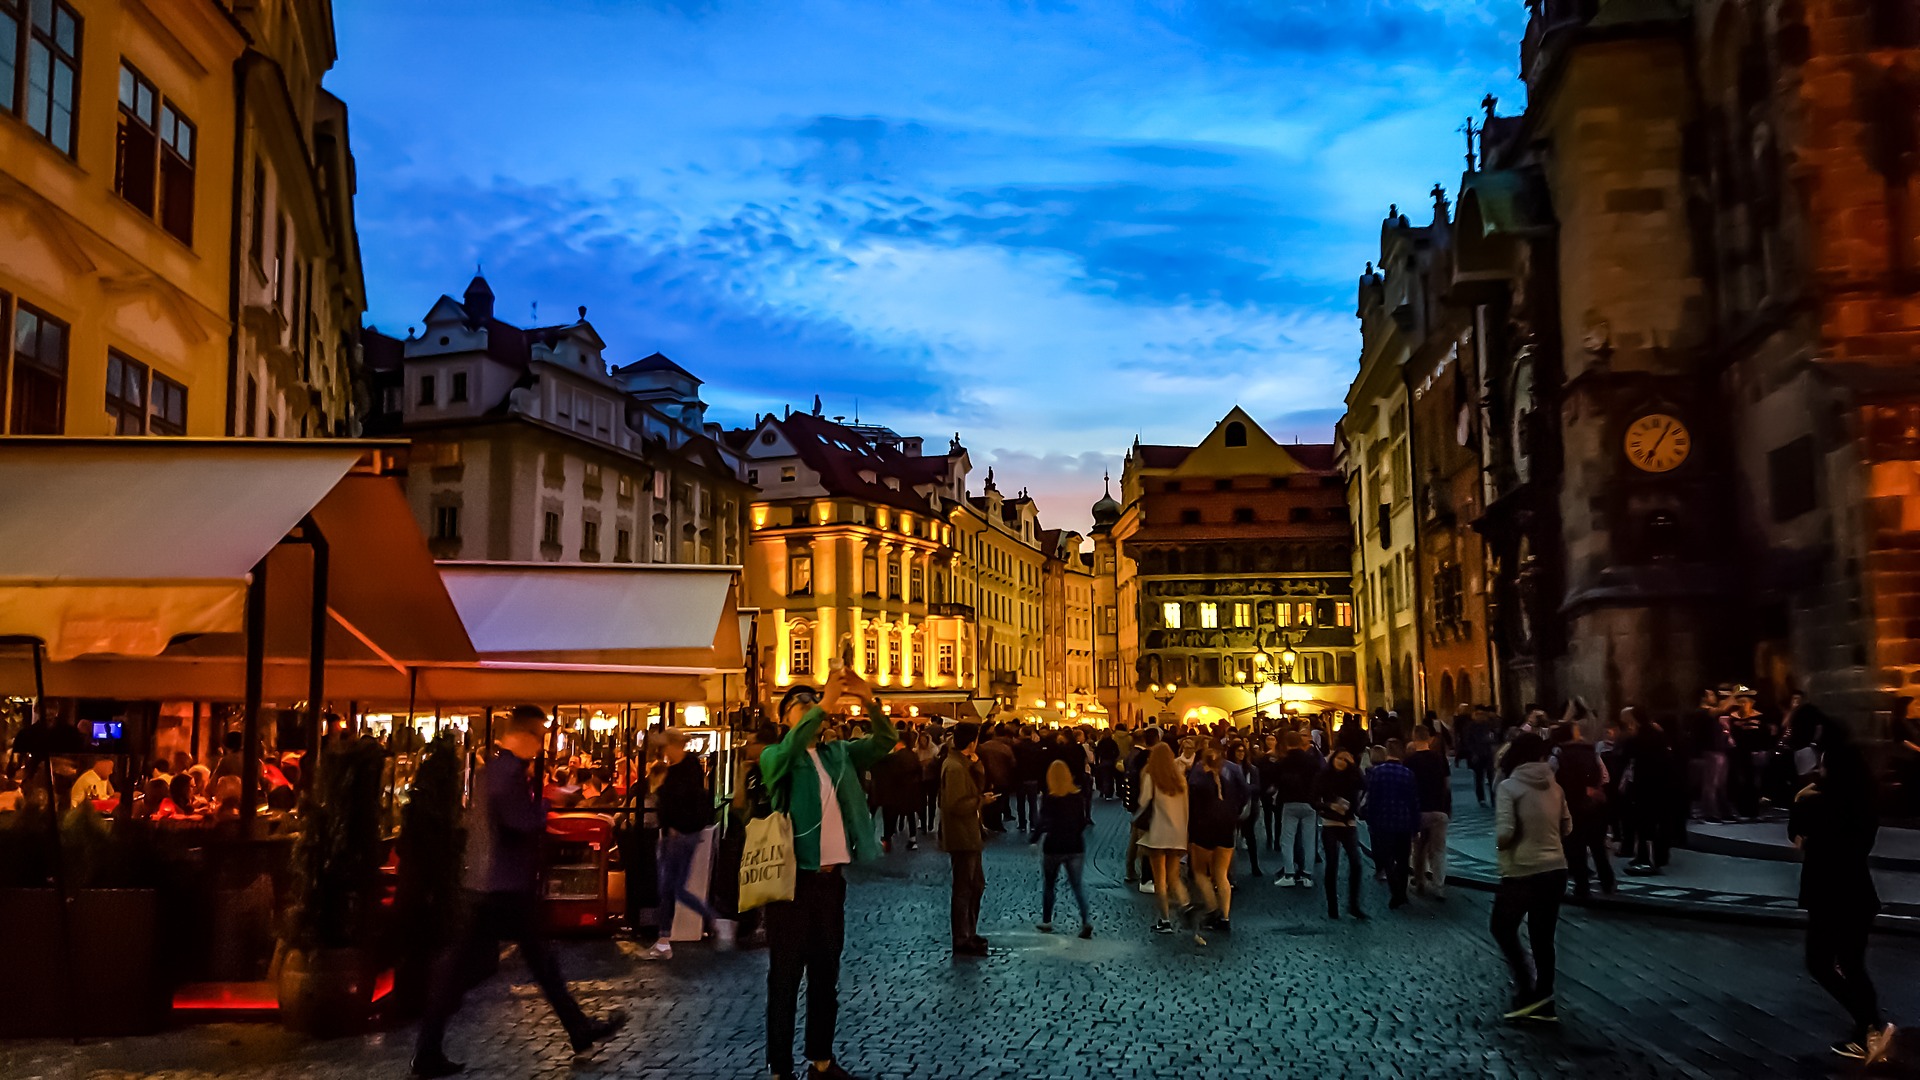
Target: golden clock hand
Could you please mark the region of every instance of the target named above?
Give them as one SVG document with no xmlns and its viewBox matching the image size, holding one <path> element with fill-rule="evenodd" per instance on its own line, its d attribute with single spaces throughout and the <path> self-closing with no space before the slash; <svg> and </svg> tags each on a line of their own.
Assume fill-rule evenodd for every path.
<svg viewBox="0 0 1920 1080">
<path fill-rule="evenodd" d="M 1673 426 L 1669 425 L 1663 428 L 1653 444 L 1647 451 L 1644 459 L 1649 463 L 1653 462 L 1655 454 L 1664 440 L 1667 434 L 1671 432 Z"/>
</svg>

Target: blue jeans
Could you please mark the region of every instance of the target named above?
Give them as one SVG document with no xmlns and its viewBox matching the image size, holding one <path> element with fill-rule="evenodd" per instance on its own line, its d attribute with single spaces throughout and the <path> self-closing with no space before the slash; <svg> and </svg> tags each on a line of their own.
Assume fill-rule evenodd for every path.
<svg viewBox="0 0 1920 1080">
<path fill-rule="evenodd" d="M 1043 922 L 1051 923 L 1053 919 L 1058 872 L 1063 867 L 1077 903 L 1082 925 L 1090 925 L 1089 908 L 1082 875 L 1084 855 L 1079 853 L 1066 854 L 1043 854 Z"/>
<path fill-rule="evenodd" d="M 711 923 L 719 918 L 712 908 L 688 888 L 692 864 L 702 838 L 701 834 L 685 834 L 663 828 L 660 836 L 658 862 L 658 886 L 659 898 L 658 924 L 663 941 L 670 939 L 676 901 L 701 916 L 704 922 Z"/>
<path fill-rule="evenodd" d="M 1311 804 L 1300 802 L 1286 802 L 1280 808 L 1281 827 L 1280 855 L 1281 861 L 1280 872 L 1282 876 L 1311 875 L 1318 848 L 1315 838 L 1318 816 Z"/>
</svg>

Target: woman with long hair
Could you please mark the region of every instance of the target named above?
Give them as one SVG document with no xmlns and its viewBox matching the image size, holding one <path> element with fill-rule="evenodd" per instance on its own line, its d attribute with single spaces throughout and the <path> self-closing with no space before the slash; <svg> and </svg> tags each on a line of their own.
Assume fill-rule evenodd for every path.
<svg viewBox="0 0 1920 1080">
<path fill-rule="evenodd" d="M 1230 930 L 1231 885 L 1228 876 L 1234 852 L 1240 811 L 1246 804 L 1246 784 L 1237 766 L 1225 760 L 1225 753 L 1217 741 L 1206 739 L 1196 748 L 1196 760 L 1188 777 L 1190 821 L 1189 840 L 1189 860 L 1195 888 L 1205 910 L 1201 920 L 1207 929 L 1223 932 Z M 1197 929 L 1194 934 L 1195 944 L 1207 943 Z"/>
<path fill-rule="evenodd" d="M 1357 920 L 1367 919 L 1361 901 L 1361 871 L 1357 829 L 1357 818 L 1362 788 L 1360 772 L 1350 751 L 1343 747 L 1335 751 L 1330 768 L 1319 773 L 1313 782 L 1312 801 L 1320 819 L 1324 861 L 1324 886 L 1329 918 L 1339 919 L 1337 883 L 1341 856 L 1345 855 L 1348 865 L 1348 905 L 1351 916 Z"/>
<path fill-rule="evenodd" d="M 1228 746 L 1228 761 L 1240 769 L 1248 792 L 1248 796 L 1240 813 L 1239 833 L 1246 846 L 1252 873 L 1257 878 L 1264 876 L 1258 862 L 1261 793 L 1265 787 L 1263 773 L 1266 759 L 1255 756 L 1247 742 L 1235 738 Z"/>
<path fill-rule="evenodd" d="M 1152 931 L 1162 934 L 1173 934 L 1169 903 L 1170 892 L 1184 910 L 1190 906 L 1190 899 L 1180 875 L 1179 858 L 1187 849 L 1189 812 L 1187 783 L 1180 770 L 1172 747 L 1164 741 L 1152 747 L 1143 771 L 1136 823 L 1145 830 L 1140 843 L 1148 853 L 1154 885 L 1158 915 Z"/>
<path fill-rule="evenodd" d="M 1092 935 L 1089 907 L 1082 874 L 1085 848 L 1084 834 L 1090 823 L 1082 791 L 1075 783 L 1072 769 L 1066 761 L 1056 759 L 1048 767 L 1045 780 L 1045 794 L 1041 800 L 1031 841 L 1043 844 L 1043 917 L 1036 929 L 1051 934 L 1058 874 L 1064 868 L 1079 911 L 1081 921 L 1080 938 L 1089 939 Z"/>
</svg>

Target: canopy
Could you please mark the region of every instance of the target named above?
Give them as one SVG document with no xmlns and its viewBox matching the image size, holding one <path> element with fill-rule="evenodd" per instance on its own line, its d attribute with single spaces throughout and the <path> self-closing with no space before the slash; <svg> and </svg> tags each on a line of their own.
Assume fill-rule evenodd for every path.
<svg viewBox="0 0 1920 1080">
<path fill-rule="evenodd" d="M 56 662 L 91 653 L 156 656 L 178 635 L 240 631 L 249 573 L 345 476 L 370 448 L 365 443 L 125 438 L 106 440 L 17 437 L 0 439 L 0 635 L 39 639 Z"/>
<path fill-rule="evenodd" d="M 739 568 L 658 564 L 558 564 L 442 562 L 441 577 L 482 658 L 491 662 L 514 661 L 682 669 L 687 674 L 739 673 L 744 670 L 741 627 L 734 593 Z"/>
</svg>

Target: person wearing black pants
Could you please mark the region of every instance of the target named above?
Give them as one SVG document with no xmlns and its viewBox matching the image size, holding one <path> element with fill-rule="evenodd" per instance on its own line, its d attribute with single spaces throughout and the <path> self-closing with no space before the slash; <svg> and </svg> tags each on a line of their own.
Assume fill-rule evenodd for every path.
<svg viewBox="0 0 1920 1080">
<path fill-rule="evenodd" d="M 1847 1012 L 1853 1024 L 1849 1035 L 1831 1046 L 1837 1055 L 1873 1063 L 1886 1057 L 1896 1030 L 1880 1013 L 1876 990 L 1866 968 L 1867 939 L 1880 904 L 1868 861 L 1878 830 L 1871 774 L 1860 751 L 1836 736 L 1823 751 L 1818 778 L 1795 798 L 1789 822 L 1789 835 L 1804 855 L 1799 900 L 1809 917 L 1805 953 L 1809 973 Z"/>
<path fill-rule="evenodd" d="M 838 865 L 796 874 L 794 901 L 768 904 L 765 911 L 769 955 L 767 1033 L 769 1047 L 792 1047 L 795 1030 L 798 996 L 803 974 L 807 983 L 807 1013 L 803 1052 L 810 1061 L 833 1061 L 838 1009 L 838 982 L 845 935 L 846 880 Z"/>
<path fill-rule="evenodd" d="M 1319 774 L 1314 783 L 1313 802 L 1320 816 L 1324 861 L 1324 886 L 1329 918 L 1339 919 L 1337 888 L 1340 856 L 1344 852 L 1348 865 L 1348 906 L 1351 916 L 1357 920 L 1367 919 L 1361 900 L 1362 867 L 1357 832 L 1357 812 L 1361 794 L 1361 779 L 1353 754 L 1342 748 L 1335 752 L 1330 768 Z"/>
<path fill-rule="evenodd" d="M 1568 875 L 1564 843 L 1573 830 L 1572 811 L 1547 762 L 1546 742 L 1530 731 L 1514 738 L 1501 765 L 1510 774 L 1495 790 L 1495 833 L 1500 876 L 1489 927 L 1508 964 L 1514 985 L 1513 1004 L 1504 1014 L 1506 1020 L 1557 1021 L 1554 934 Z M 1520 922 L 1527 922 L 1531 959 L 1519 939 Z"/>
</svg>

